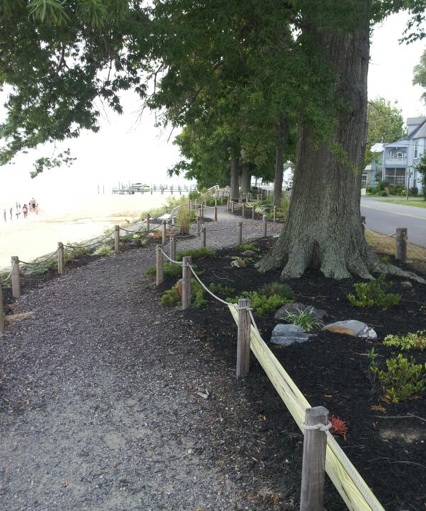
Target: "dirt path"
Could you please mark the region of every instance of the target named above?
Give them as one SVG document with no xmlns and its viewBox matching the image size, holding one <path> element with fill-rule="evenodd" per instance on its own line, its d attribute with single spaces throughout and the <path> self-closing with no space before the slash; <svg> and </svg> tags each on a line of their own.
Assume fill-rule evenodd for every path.
<svg viewBox="0 0 426 511">
<path fill-rule="evenodd" d="M 245 401 L 243 383 L 236 383 L 232 369 L 211 357 L 194 333 L 194 327 L 180 310 L 160 308 L 151 283 L 143 277 L 144 269 L 155 264 L 154 250 L 140 249 L 93 262 L 88 266 L 75 270 L 22 298 L 16 308 L 17 318 L 21 313 L 21 320 L 9 325 L 1 341 L 0 447 L 1 455 L 0 497 L 3 509 L 9 511 L 122 510 L 236 510 L 273 509 L 272 504 L 260 507 L 252 500 L 253 491 L 262 487 L 263 481 L 246 478 L 237 482 L 228 475 L 233 461 L 217 454 L 216 447 L 233 441 L 234 435 L 221 420 L 221 413 L 229 413 L 229 396 L 240 402 L 239 421 L 250 405 Z M 236 229 L 215 234 L 218 245 L 233 244 Z M 205 399 L 203 395 L 206 389 L 215 387 L 216 399 Z"/>
</svg>

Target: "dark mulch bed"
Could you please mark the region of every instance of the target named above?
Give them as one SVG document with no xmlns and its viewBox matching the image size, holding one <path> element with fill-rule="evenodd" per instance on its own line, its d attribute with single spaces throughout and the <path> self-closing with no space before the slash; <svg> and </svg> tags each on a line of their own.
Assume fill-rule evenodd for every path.
<svg viewBox="0 0 426 511">
<path fill-rule="evenodd" d="M 313 407 L 323 405 L 335 416 L 346 422 L 348 429 L 346 439 L 337 437 L 341 446 L 387 511 L 418 510 L 426 508 L 426 464 L 424 460 L 426 433 L 426 401 L 423 396 L 396 405 L 386 402 L 372 384 L 368 369 L 370 361 L 367 354 L 373 347 L 379 352 L 381 362 L 397 354 L 399 350 L 383 347 L 384 335 L 412 332 L 426 329 L 426 286 L 415 282 L 408 288 L 404 283 L 408 279 L 392 278 L 392 291 L 401 294 L 402 300 L 396 308 L 385 310 L 374 308 L 359 309 L 351 306 L 346 297 L 357 280 L 333 281 L 316 272 L 309 272 L 303 278 L 287 280 L 298 301 L 327 311 L 327 322 L 356 318 L 374 328 L 378 335 L 377 342 L 319 331 L 311 341 L 285 348 L 270 346 L 276 356 Z M 244 454 L 245 463 L 229 458 L 229 470 L 235 480 L 260 471 L 271 486 L 263 497 L 270 502 L 271 509 L 297 509 L 300 490 L 300 466 L 302 454 L 302 435 L 253 356 L 250 375 L 239 385 L 251 405 L 251 428 L 259 432 L 255 439 L 243 435 L 247 413 L 240 417 L 238 408 L 226 399 L 226 389 L 222 386 L 220 402 L 225 404 L 218 417 L 212 417 L 212 429 L 223 423 L 235 432 L 226 436 L 234 439 L 236 445 L 216 444 L 216 455 L 225 459 L 237 446 Z M 213 364 L 215 360 L 225 361 L 231 372 L 235 366 L 237 329 L 227 307 L 208 297 L 208 304 L 200 309 L 192 308 L 184 312 L 186 319 L 196 325 L 197 333 Z M 231 268 L 231 257 L 236 254 L 235 248 L 216 252 L 215 257 L 195 261 L 197 272 L 205 284 L 213 282 L 235 288 L 237 292 L 257 289 L 265 284 L 279 279 L 279 271 L 261 275 L 255 268 L 254 261 L 244 268 Z M 346 506 L 327 480 L 325 503 L 327 511 L 343 510 Z M 271 316 L 255 318 L 263 339 L 268 342 L 276 321 Z M 59 278 L 53 273 L 24 280 L 23 286 L 43 285 L 48 278 Z M 418 363 L 426 363 L 426 352 L 414 351 L 407 356 L 414 356 Z M 271 240 L 258 242 L 259 255 L 267 250 Z M 171 287 L 174 282 L 166 282 L 157 289 L 158 300 L 163 291 Z M 85 257 L 73 262 L 74 266 L 88 264 L 94 257 Z M 6 291 L 4 299 L 10 304 L 10 294 Z"/>
<path fill-rule="evenodd" d="M 377 308 L 355 308 L 345 297 L 354 291 L 352 286 L 357 280 L 350 279 L 339 282 L 324 278 L 320 273 L 311 271 L 302 278 L 286 280 L 294 292 L 298 302 L 326 310 L 326 323 L 348 319 L 357 319 L 374 328 L 379 340 L 374 341 L 321 331 L 309 342 L 285 348 L 270 345 L 276 356 L 312 406 L 325 406 L 331 414 L 345 421 L 348 428 L 346 439 L 338 437 L 339 443 L 386 510 L 417 510 L 426 508 L 426 464 L 424 460 L 426 433 L 426 399 L 418 397 L 398 404 L 387 403 L 373 385 L 368 371 L 370 362 L 367 353 L 374 347 L 379 354 L 380 365 L 387 358 L 396 356 L 399 351 L 383 346 L 382 341 L 387 334 L 401 334 L 426 329 L 426 286 L 415 282 L 406 288 L 407 279 L 392 277 L 392 291 L 402 295 L 401 303 L 395 308 L 384 310 Z M 251 396 L 262 431 L 274 432 L 274 437 L 281 437 L 282 445 L 275 443 L 272 452 L 267 450 L 260 455 L 252 455 L 256 463 L 262 464 L 280 489 L 288 496 L 299 492 L 299 474 L 295 474 L 289 488 L 289 475 L 285 477 L 286 491 L 283 490 L 282 469 L 289 457 L 301 457 L 301 437 L 299 430 L 257 362 L 252 355 L 251 374 L 246 378 L 247 392 Z M 230 367 L 235 367 L 236 343 L 236 330 L 226 306 L 210 298 L 206 307 L 186 311 L 186 316 L 199 326 L 199 336 L 211 344 L 218 357 L 227 359 Z M 216 253 L 215 257 L 193 262 L 204 283 L 220 283 L 242 291 L 259 289 L 262 285 L 279 279 L 279 271 L 261 275 L 252 264 L 244 268 L 231 268 L 231 257 L 236 255 L 236 250 L 223 250 Z M 264 340 L 268 342 L 277 320 L 271 317 L 254 317 Z M 328 482 L 326 505 L 328 510 L 341 510 L 345 506 Z M 417 363 L 426 363 L 426 352 L 415 350 L 405 355 L 415 357 Z M 260 252 L 266 251 L 268 243 L 259 243 Z M 288 441 L 292 442 L 292 453 L 288 452 Z M 161 290 L 170 287 L 170 283 L 164 283 Z"/>
</svg>

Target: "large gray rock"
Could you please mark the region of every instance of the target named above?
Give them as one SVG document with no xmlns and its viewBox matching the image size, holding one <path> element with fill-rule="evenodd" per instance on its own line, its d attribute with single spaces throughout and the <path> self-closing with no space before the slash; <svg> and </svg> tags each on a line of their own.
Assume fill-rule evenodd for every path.
<svg viewBox="0 0 426 511">
<path fill-rule="evenodd" d="M 298 325 L 286 324 L 277 324 L 273 330 L 270 342 L 282 346 L 289 346 L 295 343 L 302 343 L 307 341 L 313 335 L 311 334 L 305 333 L 303 329 Z"/>
<path fill-rule="evenodd" d="M 318 320 L 322 320 L 327 314 L 325 310 L 317 309 L 312 306 L 307 306 L 302 303 L 298 302 L 291 302 L 285 304 L 277 310 L 274 316 L 275 319 L 281 321 L 287 321 L 287 313 L 293 313 L 297 314 L 301 311 L 308 309 L 314 318 Z"/>
<path fill-rule="evenodd" d="M 367 338 L 373 340 L 377 340 L 377 335 L 375 331 L 370 327 L 364 323 L 357 320 L 347 320 L 343 321 L 340 321 L 323 326 L 323 330 L 339 333 L 362 338 Z"/>
</svg>

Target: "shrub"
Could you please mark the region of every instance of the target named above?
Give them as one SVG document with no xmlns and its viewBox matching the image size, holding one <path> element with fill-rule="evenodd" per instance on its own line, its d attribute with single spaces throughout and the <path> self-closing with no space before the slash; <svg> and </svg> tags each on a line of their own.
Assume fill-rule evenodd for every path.
<svg viewBox="0 0 426 511">
<path fill-rule="evenodd" d="M 188 256 L 189 256 L 194 260 L 198 259 L 202 259 L 214 256 L 216 252 L 212 249 L 207 248 L 203 247 L 201 247 L 197 249 L 190 249 L 177 253 L 176 258 L 177 261 L 182 261 L 183 257 Z"/>
<path fill-rule="evenodd" d="M 278 295 L 284 299 L 288 302 L 294 300 L 294 293 L 290 286 L 287 284 L 276 282 L 272 282 L 265 285 L 259 290 L 259 294 L 265 296 L 269 296 Z"/>
<path fill-rule="evenodd" d="M 402 350 L 408 350 L 412 349 L 425 350 L 426 348 L 426 331 L 420 331 L 413 333 L 409 333 L 405 335 L 387 335 L 384 339 L 383 343 L 385 346 L 396 347 Z"/>
<path fill-rule="evenodd" d="M 97 248 L 93 254 L 93 255 L 98 256 L 108 256 L 113 254 L 114 252 L 114 250 L 108 245 L 101 245 L 101 246 Z"/>
<path fill-rule="evenodd" d="M 187 235 L 189 234 L 191 225 L 195 218 L 195 212 L 189 210 L 185 207 L 181 207 L 178 212 L 176 218 L 176 224 L 179 229 L 180 234 Z"/>
<path fill-rule="evenodd" d="M 165 263 L 163 266 L 163 273 L 164 277 L 169 278 L 173 278 L 180 277 L 182 274 L 182 267 L 179 265 L 171 263 Z M 145 270 L 145 274 L 149 276 L 155 276 L 156 274 L 156 267 L 154 266 L 150 267 Z"/>
<path fill-rule="evenodd" d="M 397 294 L 387 293 L 387 291 L 391 285 L 390 283 L 386 283 L 382 277 L 365 283 L 358 283 L 353 285 L 356 293 L 355 295 L 352 294 L 346 295 L 351 304 L 357 307 L 367 307 L 378 306 L 384 308 L 384 309 L 397 306 L 400 302 L 401 296 Z"/>
<path fill-rule="evenodd" d="M 379 368 L 377 362 L 378 355 L 373 349 L 368 354 L 371 361 L 369 371 L 378 382 L 380 392 L 383 392 L 383 398 L 388 401 L 393 403 L 397 403 L 422 394 L 426 389 L 426 378 L 424 374 L 426 370 L 426 364 L 416 364 L 413 358 L 409 360 L 400 354 L 395 358 L 390 358 L 386 360 L 384 369 Z"/>
</svg>

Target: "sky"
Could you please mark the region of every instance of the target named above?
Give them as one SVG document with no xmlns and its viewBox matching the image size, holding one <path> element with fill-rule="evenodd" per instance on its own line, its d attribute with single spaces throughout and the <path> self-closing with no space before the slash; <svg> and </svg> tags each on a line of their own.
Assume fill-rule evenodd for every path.
<svg viewBox="0 0 426 511">
<path fill-rule="evenodd" d="M 63 148 L 71 147 L 72 155 L 78 159 L 71 168 L 54 169 L 45 172 L 32 181 L 29 174 L 33 169 L 32 163 L 37 156 L 51 156 L 51 150 L 23 155 L 16 158 L 14 164 L 0 167 L 0 207 L 11 201 L 27 202 L 33 195 L 42 200 L 47 196 L 60 200 L 76 194 L 88 195 L 104 191 L 109 194 L 112 188 L 120 183 L 141 182 L 148 184 L 184 184 L 182 179 L 172 179 L 167 176 L 167 169 L 179 160 L 178 150 L 172 143 L 174 133 L 155 128 L 155 115 L 146 110 L 140 117 L 140 105 L 135 98 L 129 97 L 124 105 L 125 114 L 120 116 L 103 112 L 100 134 L 84 133 L 79 139 L 66 142 Z M 401 110 L 404 118 L 426 114 L 426 108 L 421 101 L 422 87 L 412 85 L 414 66 L 419 63 L 421 55 L 426 47 L 426 43 L 420 41 L 407 46 L 398 44 L 406 23 L 406 16 L 398 14 L 389 18 L 382 25 L 375 28 L 372 36 L 371 57 L 368 82 L 369 99 L 384 98 Z"/>
</svg>

